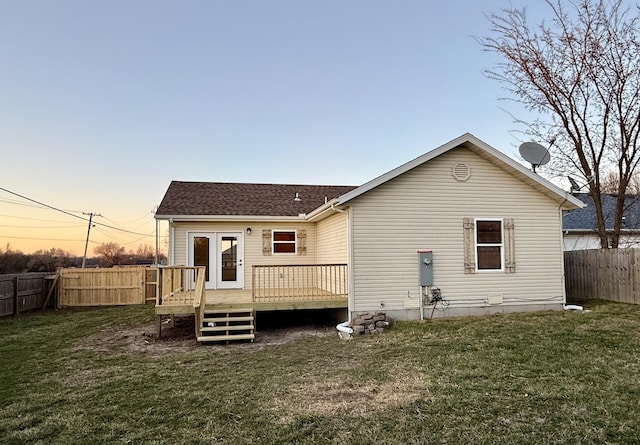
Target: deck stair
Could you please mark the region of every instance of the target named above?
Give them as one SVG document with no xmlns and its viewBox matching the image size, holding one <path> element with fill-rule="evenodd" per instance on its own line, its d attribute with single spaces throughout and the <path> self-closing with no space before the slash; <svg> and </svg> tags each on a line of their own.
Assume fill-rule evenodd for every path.
<svg viewBox="0 0 640 445">
<path fill-rule="evenodd" d="M 253 309 L 213 309 L 205 308 L 204 315 L 197 339 L 198 342 L 212 342 L 246 340 L 254 341 L 255 336 L 255 328 L 254 324 L 255 316 Z"/>
</svg>

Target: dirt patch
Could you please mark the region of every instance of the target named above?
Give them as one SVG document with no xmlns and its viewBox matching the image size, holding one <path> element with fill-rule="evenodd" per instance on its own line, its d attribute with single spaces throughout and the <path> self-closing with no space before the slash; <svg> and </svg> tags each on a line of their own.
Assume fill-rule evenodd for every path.
<svg viewBox="0 0 640 445">
<path fill-rule="evenodd" d="M 157 320 L 143 325 L 105 329 L 97 335 L 84 339 L 79 346 L 82 349 L 98 352 L 112 352 L 118 350 L 124 350 L 131 353 L 146 354 L 152 356 L 160 356 L 172 353 L 182 353 L 192 351 L 201 351 L 207 348 L 232 351 L 243 350 L 261 350 L 265 348 L 294 342 L 307 337 L 323 337 L 337 334 L 335 327 L 315 324 L 308 324 L 288 326 L 281 328 L 270 327 L 256 332 L 256 339 L 252 342 L 245 341 L 231 342 L 224 344 L 199 344 L 195 338 L 194 317 L 175 317 L 174 324 L 163 322 L 161 338 L 157 338 Z"/>
</svg>

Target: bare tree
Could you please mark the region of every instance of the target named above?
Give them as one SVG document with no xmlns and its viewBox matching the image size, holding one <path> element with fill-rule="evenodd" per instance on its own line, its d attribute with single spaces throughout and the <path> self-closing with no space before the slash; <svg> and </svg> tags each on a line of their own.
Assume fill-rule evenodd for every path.
<svg viewBox="0 0 640 445">
<path fill-rule="evenodd" d="M 524 132 L 527 136 L 546 141 L 554 140 L 555 169 L 557 173 L 578 175 L 586 183 L 595 205 L 598 232 L 602 248 L 609 247 L 602 205 L 601 193 L 604 176 L 613 169 L 617 176 L 617 198 L 611 247 L 618 247 L 626 192 L 640 158 L 638 142 L 640 135 L 640 21 L 637 8 L 633 10 L 627 8 L 622 0 L 545 0 L 550 10 L 551 20 L 534 27 L 527 22 L 526 9 L 509 8 L 488 16 L 491 27 L 491 36 L 478 39 L 484 49 L 502 56 L 501 62 L 493 69 L 486 72 L 489 77 L 498 81 L 514 96 L 514 100 L 523 104 L 531 111 L 541 114 L 534 122 L 519 122 L 526 125 Z"/>
<path fill-rule="evenodd" d="M 35 272 L 50 272 L 55 271 L 59 268 L 70 267 L 75 264 L 75 257 L 71 253 L 58 248 L 52 248 L 47 250 L 43 249 L 36 251 L 28 256 L 28 262 L 29 270 Z"/>
<path fill-rule="evenodd" d="M 619 179 L 617 171 L 613 170 L 605 174 L 601 182 L 601 192 L 604 193 L 614 194 L 617 195 L 618 193 Z M 627 186 L 627 194 L 636 195 L 640 195 L 640 177 L 638 173 L 640 172 L 636 171 L 636 172 L 631 178 Z M 627 200 L 629 197 L 627 195 Z"/>
<path fill-rule="evenodd" d="M 12 249 L 8 242 L 4 251 L 0 247 L 0 274 L 17 273 L 25 272 L 29 269 L 27 263 L 28 259 L 26 255 L 20 251 Z"/>
<path fill-rule="evenodd" d="M 138 258 L 145 259 L 150 259 L 154 258 L 155 254 L 155 248 L 148 244 L 139 244 L 135 252 L 135 256 Z"/>
<path fill-rule="evenodd" d="M 94 248 L 94 252 L 102 258 L 102 261 L 105 266 L 110 267 L 120 264 L 125 254 L 125 248 L 114 242 L 110 242 L 108 243 L 104 243 Z"/>
</svg>

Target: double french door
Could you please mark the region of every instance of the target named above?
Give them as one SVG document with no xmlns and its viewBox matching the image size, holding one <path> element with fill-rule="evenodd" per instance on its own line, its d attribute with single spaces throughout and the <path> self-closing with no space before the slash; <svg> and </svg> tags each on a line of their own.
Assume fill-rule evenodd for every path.
<svg viewBox="0 0 640 445">
<path fill-rule="evenodd" d="M 242 288 L 244 277 L 242 232 L 190 232 L 188 236 L 189 250 L 189 266 L 206 266 L 205 285 L 207 289 L 225 289 Z"/>
</svg>

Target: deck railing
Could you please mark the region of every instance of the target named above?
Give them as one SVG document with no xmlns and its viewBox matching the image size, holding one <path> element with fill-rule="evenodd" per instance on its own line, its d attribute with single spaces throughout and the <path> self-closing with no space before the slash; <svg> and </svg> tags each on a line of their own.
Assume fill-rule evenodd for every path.
<svg viewBox="0 0 640 445">
<path fill-rule="evenodd" d="M 308 301 L 346 299 L 348 294 L 347 277 L 347 264 L 321 264 L 319 265 L 252 265 L 252 297 L 254 302 Z"/>
<path fill-rule="evenodd" d="M 205 296 L 205 267 L 166 266 L 158 269 L 160 276 L 157 281 L 159 288 L 156 293 L 156 305 L 169 304 L 193 304 L 194 306 L 204 300 Z"/>
</svg>

